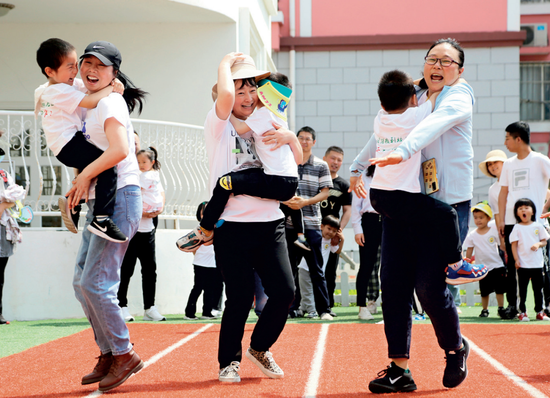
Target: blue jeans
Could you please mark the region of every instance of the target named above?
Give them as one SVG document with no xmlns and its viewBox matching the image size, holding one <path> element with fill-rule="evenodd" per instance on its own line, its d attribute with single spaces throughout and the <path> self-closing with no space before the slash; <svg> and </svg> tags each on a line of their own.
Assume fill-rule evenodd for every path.
<svg viewBox="0 0 550 398">
<path fill-rule="evenodd" d="M 93 218 L 93 208 L 96 201 L 92 200 L 88 201 L 89 210 L 86 217 L 86 223 L 82 236 L 82 240 L 77 259 L 73 283 L 76 297 L 81 304 L 94 332 L 95 340 L 102 354 L 111 353 L 115 355 L 122 355 L 128 353 L 132 348 L 129 337 L 129 332 L 122 316 L 121 310 L 118 304 L 117 294 L 120 282 L 120 269 L 129 241 L 122 243 L 115 243 L 106 240 L 89 232 L 86 227 L 90 224 Z M 139 186 L 130 185 L 117 190 L 115 208 L 112 220 L 130 240 L 137 231 L 142 212 L 142 206 L 141 195 Z"/>
</svg>

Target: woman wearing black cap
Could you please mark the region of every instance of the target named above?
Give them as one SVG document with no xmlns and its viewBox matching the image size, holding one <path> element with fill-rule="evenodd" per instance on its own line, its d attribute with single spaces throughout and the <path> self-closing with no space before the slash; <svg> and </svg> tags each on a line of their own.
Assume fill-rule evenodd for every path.
<svg viewBox="0 0 550 398">
<path fill-rule="evenodd" d="M 120 72 L 121 54 L 113 44 L 106 42 L 94 42 L 87 47 L 81 61 L 81 78 L 90 93 L 97 92 L 111 83 L 116 76 L 125 86 L 124 95 L 113 93 L 99 102 L 97 107 L 88 111 L 83 130 L 86 139 L 105 152 L 100 157 L 85 168 L 73 182 L 73 187 L 67 194 L 70 207 L 74 207 L 82 197 L 90 198 L 86 223 L 91 224 L 95 200 L 90 185 L 93 178 L 106 169 L 117 166 L 117 191 L 113 221 L 127 237 L 131 238 L 137 230 L 142 211 L 139 181 L 139 170 L 134 151 L 134 134 L 129 115 L 137 106 L 141 113 L 145 92 L 136 88 L 126 76 Z M 120 281 L 120 267 L 129 242 L 115 243 L 98 237 L 85 228 L 77 259 L 73 284 L 76 297 L 80 302 L 94 332 L 96 342 L 101 352 L 98 363 L 92 372 L 82 378 L 82 384 L 99 383 L 99 391 L 106 391 L 119 386 L 132 374 L 142 369 L 144 365 L 139 356 L 134 352 L 116 295 Z"/>
</svg>

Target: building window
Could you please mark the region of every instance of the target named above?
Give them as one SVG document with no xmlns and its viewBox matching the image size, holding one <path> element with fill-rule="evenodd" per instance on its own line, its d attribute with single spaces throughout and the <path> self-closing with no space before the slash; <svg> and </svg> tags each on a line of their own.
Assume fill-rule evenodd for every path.
<svg viewBox="0 0 550 398">
<path fill-rule="evenodd" d="M 41 166 L 41 170 L 43 177 L 43 195 L 51 195 L 53 190 L 53 195 L 61 195 L 61 166 Z M 53 172 L 55 172 L 55 183 L 54 179 Z"/>
<path fill-rule="evenodd" d="M 15 183 L 25 188 L 26 188 L 29 182 L 27 176 L 30 180 L 30 168 L 31 167 L 27 166 L 25 174 L 25 170 L 24 166 L 15 166 Z M 31 196 L 31 189 L 29 184 L 29 188 L 27 192 L 27 196 Z"/>
<path fill-rule="evenodd" d="M 520 119 L 528 121 L 541 121 L 550 120 L 550 63 L 538 64 L 525 63 L 520 65 Z"/>
<path fill-rule="evenodd" d="M 521 0 L 521 4 L 526 4 L 543 3 L 550 3 L 550 0 Z"/>
</svg>

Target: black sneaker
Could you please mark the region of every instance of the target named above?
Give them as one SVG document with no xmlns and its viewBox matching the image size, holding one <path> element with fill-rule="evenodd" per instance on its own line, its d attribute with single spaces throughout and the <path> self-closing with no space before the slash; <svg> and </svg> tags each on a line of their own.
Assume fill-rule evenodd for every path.
<svg viewBox="0 0 550 398">
<path fill-rule="evenodd" d="M 405 370 L 399 367 L 393 362 L 388 367 L 377 374 L 378 378 L 369 383 L 369 390 L 374 393 L 378 394 L 400 392 L 409 392 L 418 389 L 409 370 Z"/>
<path fill-rule="evenodd" d="M 499 307 L 497 312 L 498 312 L 499 317 L 502 319 L 509 319 L 506 316 L 506 309 L 503 307 Z"/>
<path fill-rule="evenodd" d="M 337 317 L 337 314 L 335 313 L 334 313 L 330 308 L 329 313 L 332 317 Z"/>
<path fill-rule="evenodd" d="M 125 243 L 128 239 L 119 229 L 113 221 L 109 218 L 99 222 L 95 216 L 91 223 L 87 228 L 90 232 L 112 242 L 119 243 Z"/>
<path fill-rule="evenodd" d="M 78 233 L 78 225 L 81 208 L 81 205 L 78 205 L 71 209 L 69 207 L 68 201 L 66 197 L 60 197 L 58 200 L 58 204 L 60 212 L 61 212 L 62 218 L 66 227 L 69 231 L 74 233 Z"/>
<path fill-rule="evenodd" d="M 466 362 L 470 351 L 469 344 L 466 339 L 463 338 L 463 347 L 457 351 L 446 351 L 446 361 L 447 363 L 444 372 L 443 381 L 443 385 L 448 388 L 453 388 L 458 386 L 466 379 L 468 372 Z"/>
<path fill-rule="evenodd" d="M 517 318 L 518 312 L 516 308 L 517 307 L 509 306 L 505 309 L 505 318 L 503 319 L 507 319 L 512 320 Z"/>
<path fill-rule="evenodd" d="M 545 314 L 550 317 L 550 310 L 547 308 L 545 308 L 544 311 Z"/>
<path fill-rule="evenodd" d="M 489 317 L 489 311 L 485 309 L 483 309 L 480 314 L 479 317 Z"/>
</svg>

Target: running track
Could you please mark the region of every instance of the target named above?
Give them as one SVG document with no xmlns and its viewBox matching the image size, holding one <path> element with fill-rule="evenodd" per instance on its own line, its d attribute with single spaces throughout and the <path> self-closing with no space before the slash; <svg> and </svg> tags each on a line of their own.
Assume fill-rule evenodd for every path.
<svg viewBox="0 0 550 398">
<path fill-rule="evenodd" d="M 144 369 L 121 386 L 105 394 L 120 397 L 263 397 L 267 398 L 290 397 L 355 397 L 373 396 L 368 390 L 368 382 L 389 364 L 382 325 L 373 324 L 289 324 L 272 350 L 274 357 L 285 373 L 285 378 L 278 380 L 267 379 L 246 357 L 241 364 L 241 383 L 218 383 L 217 378 L 217 345 L 219 324 L 130 324 L 129 328 L 135 348 L 147 365 Z M 437 345 L 432 326 L 428 324 L 413 325 L 413 343 L 410 367 L 419 390 L 413 393 L 418 397 L 550 397 L 550 328 L 545 325 L 482 325 L 470 324 L 462 325 L 463 334 L 470 339 L 472 348 L 468 362 L 469 376 L 461 386 L 452 390 L 445 389 L 441 383 L 444 366 L 444 354 Z M 0 359 L 0 397 L 77 397 L 100 396 L 96 385 L 80 386 L 80 377 L 92 370 L 98 354 L 90 328 L 79 333 Z M 243 344 L 244 350 L 248 345 L 253 324 L 247 324 Z"/>
</svg>

